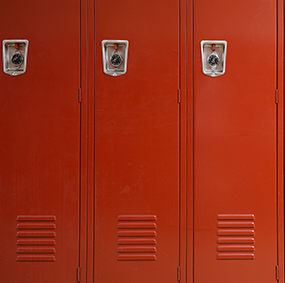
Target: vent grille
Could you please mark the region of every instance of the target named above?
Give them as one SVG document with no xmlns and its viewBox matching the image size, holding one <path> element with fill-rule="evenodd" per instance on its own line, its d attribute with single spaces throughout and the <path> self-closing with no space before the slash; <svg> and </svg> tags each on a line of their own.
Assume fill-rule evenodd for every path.
<svg viewBox="0 0 285 283">
<path fill-rule="evenodd" d="M 156 260 L 156 246 L 157 242 L 156 238 L 157 234 L 156 230 L 157 226 L 156 221 L 157 219 L 155 215 L 118 215 L 118 220 L 117 229 L 118 227 L 117 238 L 118 236 L 117 242 L 118 246 L 117 251 L 117 260 L 122 261 L 152 261 Z"/>
<path fill-rule="evenodd" d="M 255 224 L 254 222 L 255 218 L 254 214 L 219 214 L 217 217 L 217 259 L 222 260 L 230 260 L 255 259 L 255 237 Z"/>
<path fill-rule="evenodd" d="M 55 233 L 56 226 L 55 222 L 57 217 L 50 215 L 21 215 L 16 218 L 17 223 L 16 230 L 17 228 L 16 235 L 16 247 L 17 245 L 16 254 L 17 252 L 16 261 L 24 261 L 28 262 L 33 261 L 47 261 L 51 262 L 55 261 L 55 254 L 56 250 L 55 248 L 56 240 L 55 242 L 56 231 Z"/>
</svg>

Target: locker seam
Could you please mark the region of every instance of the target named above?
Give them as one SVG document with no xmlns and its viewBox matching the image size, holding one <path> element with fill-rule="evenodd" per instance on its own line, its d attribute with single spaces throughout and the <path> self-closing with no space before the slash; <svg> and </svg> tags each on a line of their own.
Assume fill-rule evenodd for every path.
<svg viewBox="0 0 285 283">
<path fill-rule="evenodd" d="M 79 238 L 78 249 L 79 247 L 78 256 L 78 267 L 80 267 L 81 263 L 81 241 L 82 237 L 81 233 L 82 221 L 82 216 L 81 212 L 82 206 L 82 197 L 81 199 L 82 191 L 82 180 L 81 176 L 82 164 L 82 116 L 82 105 L 80 102 L 79 109 L 79 201 L 79 211 L 78 215 L 79 219 L 78 223 L 79 233 Z M 82 0 L 80 0 L 79 3 L 79 53 L 80 51 L 79 58 L 79 85 L 81 89 L 82 87 L 82 22 L 81 24 L 82 18 Z"/>
<path fill-rule="evenodd" d="M 89 153 L 88 155 L 89 149 L 89 138 L 88 140 L 89 132 L 89 12 L 88 14 L 89 6 L 89 0 L 87 0 L 86 11 L 86 19 L 87 23 L 86 32 L 86 59 L 87 57 L 86 66 L 86 107 L 87 123 L 86 121 L 87 133 L 86 143 L 87 151 L 86 162 L 87 166 L 86 175 L 87 184 L 86 189 L 87 189 L 86 198 L 86 232 L 87 230 L 86 237 L 86 282 L 88 282 L 88 259 L 89 251 L 88 247 L 89 231 L 89 204 L 88 199 L 89 189 L 88 191 L 89 183 Z"/>
<path fill-rule="evenodd" d="M 95 177 L 96 179 L 95 170 L 96 166 L 95 162 L 95 158 L 96 132 L 96 110 L 95 112 L 96 106 L 96 94 L 95 96 L 96 90 L 96 49 L 97 51 L 96 44 L 96 35 L 95 37 L 96 29 L 96 21 L 95 23 L 96 17 L 96 0 L 94 0 L 93 3 L 93 29 L 94 55 L 93 73 L 94 87 L 94 94 L 93 92 L 94 98 L 94 104 L 93 108 L 94 114 L 93 119 L 94 127 L 93 138 L 94 142 L 93 147 L 94 145 L 93 152 L 93 163 L 94 161 L 93 174 L 94 177 L 93 182 L 93 232 L 93 264 L 92 262 L 93 270 L 93 281 L 91 282 L 95 282 L 95 239 L 96 241 L 95 232 L 95 224 L 96 226 L 95 217 L 96 212 L 95 207 L 95 198 L 96 194 Z"/>
<path fill-rule="evenodd" d="M 192 62 L 193 84 L 192 89 L 193 93 L 192 102 L 192 112 L 193 118 L 192 127 L 192 138 L 193 146 L 192 150 L 193 158 L 193 173 L 192 171 L 193 177 L 192 183 L 193 191 L 193 199 L 192 203 L 193 207 L 192 209 L 193 215 L 193 220 L 192 218 L 193 224 L 193 237 L 192 244 L 193 248 L 192 255 L 192 282 L 194 283 L 195 272 L 195 268 L 194 262 L 195 258 L 194 254 L 195 254 L 195 206 L 195 189 L 194 185 L 195 181 L 195 142 L 194 137 L 195 117 L 195 71 L 194 73 L 195 67 L 195 43 L 194 45 L 195 39 L 195 0 L 193 0 L 192 5 L 192 28 L 193 30 L 192 39 L 193 57 L 192 55 L 193 60 Z"/>
<path fill-rule="evenodd" d="M 276 243 L 277 243 L 276 247 L 277 249 L 277 255 L 276 276 L 276 280 L 279 281 L 279 276 L 278 272 L 279 272 L 278 268 L 279 260 L 279 245 L 278 241 L 279 229 L 279 217 L 278 213 L 279 209 L 278 199 L 279 201 L 278 192 L 279 181 L 278 178 L 278 165 L 279 157 L 278 152 L 279 154 L 278 145 L 279 145 L 278 140 L 279 135 L 278 126 L 278 120 L 279 122 L 278 116 L 279 112 L 278 111 L 278 97 L 275 106 L 276 111 L 275 113 L 276 117 L 275 115 L 276 122 L 275 120 L 276 134 L 276 161 L 275 159 L 276 167 L 276 192 L 275 190 L 276 196 L 276 235 L 277 239 Z M 278 34 L 279 30 L 278 23 L 279 18 L 278 17 L 278 8 L 279 4 L 278 0 L 276 0 L 275 5 L 276 5 L 275 9 L 276 17 L 275 23 L 276 27 L 276 60 L 275 64 L 276 68 L 276 90 L 278 90 L 278 77 L 279 74 L 278 69 L 278 57 L 279 45 L 278 47 L 279 42 L 279 38 Z M 278 91 L 275 94 L 275 98 L 277 94 L 278 96 Z"/>
<path fill-rule="evenodd" d="M 186 141 L 185 139 L 186 145 L 185 151 L 186 157 L 186 166 L 185 170 L 186 174 L 186 178 L 185 182 L 186 190 L 185 197 L 186 195 L 186 212 L 185 210 L 186 216 L 186 249 L 185 270 L 185 279 L 187 283 L 187 278 L 188 274 L 187 270 L 188 262 L 188 0 L 186 0 L 186 20 L 185 25 L 186 23 L 185 34 L 185 45 L 186 55 L 185 53 L 186 59 L 186 66 L 185 70 L 186 80 L 185 98 L 186 108 Z"/>
<path fill-rule="evenodd" d="M 178 252 L 178 266 L 180 266 L 181 262 L 180 258 L 181 256 L 181 105 L 180 101 L 181 99 L 180 97 L 178 104 L 179 102 L 178 109 L 178 145 L 179 149 L 178 164 L 178 171 L 179 169 L 178 175 L 179 173 L 178 179 L 179 185 L 178 183 L 179 195 L 179 203 L 178 201 L 179 207 L 179 212 L 178 210 L 179 216 L 179 231 L 178 235 L 179 239 L 178 246 L 179 251 Z M 179 16 L 178 36 L 179 52 L 178 57 L 179 61 L 178 80 L 179 91 L 178 92 L 179 98 L 180 96 L 181 82 L 181 0 L 179 0 L 179 11 L 178 18 Z M 177 280 L 178 278 L 178 273 L 177 275 Z"/>
</svg>

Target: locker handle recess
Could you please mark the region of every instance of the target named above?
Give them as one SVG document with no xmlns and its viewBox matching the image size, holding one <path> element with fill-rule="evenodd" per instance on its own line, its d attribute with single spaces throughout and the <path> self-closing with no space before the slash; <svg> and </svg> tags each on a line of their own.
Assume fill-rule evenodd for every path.
<svg viewBox="0 0 285 283">
<path fill-rule="evenodd" d="M 103 67 L 103 72 L 107 75 L 113 76 L 114 77 L 118 76 L 123 75 L 127 72 L 128 48 L 129 44 L 128 40 L 103 40 L 101 44 L 102 45 Z"/>
<path fill-rule="evenodd" d="M 13 40 L 3 40 L 2 45 L 2 49 L 3 55 L 2 53 L 3 63 L 3 72 L 9 75 L 14 76 L 20 75 L 25 73 L 26 72 L 27 64 L 27 58 L 29 41 L 25 39 L 15 39 Z"/>
<path fill-rule="evenodd" d="M 226 63 L 227 41 L 215 40 L 214 41 L 208 40 L 204 40 L 202 41 L 201 42 L 201 48 L 202 68 L 203 74 L 207 75 L 205 76 L 216 77 L 225 74 L 226 64 Z"/>
</svg>

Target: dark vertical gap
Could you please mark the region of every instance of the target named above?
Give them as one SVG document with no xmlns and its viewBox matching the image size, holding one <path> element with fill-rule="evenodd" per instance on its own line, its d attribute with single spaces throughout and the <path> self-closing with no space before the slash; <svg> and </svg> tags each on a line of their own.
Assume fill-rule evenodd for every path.
<svg viewBox="0 0 285 283">
<path fill-rule="evenodd" d="M 88 200 L 89 192 L 88 187 L 89 189 L 89 161 L 88 163 L 89 157 L 88 155 L 89 151 L 89 12 L 88 14 L 89 8 L 89 0 L 87 0 L 87 5 L 86 16 L 87 14 L 86 21 L 86 51 L 87 58 L 86 67 L 86 78 L 87 82 L 86 91 L 87 95 L 86 96 L 86 107 L 87 111 L 86 115 L 87 119 L 86 127 L 87 131 L 87 137 L 86 141 L 87 153 L 86 161 L 87 167 L 86 174 L 87 188 L 86 186 L 87 191 L 86 196 L 86 244 L 86 282 L 88 282 L 88 241 L 89 227 L 88 223 L 89 217 L 89 205 Z"/>
<path fill-rule="evenodd" d="M 278 152 L 279 152 L 278 147 L 278 139 L 279 135 L 278 130 L 278 103 L 276 103 L 276 150 L 276 201 L 276 212 L 277 220 L 276 218 L 277 228 L 277 265 L 279 262 L 279 244 L 278 240 L 279 236 L 279 219 L 278 210 L 279 206 L 278 201 L 279 201 L 278 194 L 278 187 L 279 183 L 278 176 L 278 163 L 279 159 Z M 278 49 L 279 51 L 278 44 L 278 30 L 279 32 L 278 25 L 278 0 L 276 0 L 275 4 L 276 4 L 275 10 L 276 16 L 276 89 L 279 89 L 278 88 Z M 275 100 L 276 98 L 276 90 L 275 91 Z"/>
<path fill-rule="evenodd" d="M 283 28 L 282 41 L 283 51 L 282 49 L 283 54 L 282 59 L 283 57 L 282 67 L 283 65 L 283 74 L 282 91 L 283 89 L 281 96 L 282 94 L 283 107 L 283 112 L 285 107 L 284 96 L 284 89 L 285 73 L 284 54 L 285 54 L 284 39 L 285 35 L 284 34 L 284 26 L 285 12 L 284 3 L 285 5 L 284 1 L 282 6 L 283 10 L 283 18 L 282 22 Z M 284 183 L 282 184 L 283 196 L 283 220 L 284 222 L 285 217 L 284 212 L 285 211 L 284 208 L 285 199 L 284 192 Z M 282 123 L 283 127 L 283 143 L 284 141 L 284 112 L 283 115 L 283 119 Z M 285 174 L 284 170 L 284 162 L 285 158 L 284 153 L 283 151 L 283 173 L 282 171 L 284 177 Z M 284 229 L 285 224 L 283 222 L 283 229 Z M 285 239 L 283 237 L 283 244 Z M 283 246 L 283 250 L 284 248 L 285 246 L 284 244 Z M 284 144 L 282 146 L 284 149 Z M 284 235 L 284 231 L 283 230 L 283 235 Z M 283 271 L 283 275 L 284 277 L 284 272 Z M 283 255 L 284 254 L 284 250 L 283 251 Z M 283 178 L 282 178 L 283 180 L 285 179 Z M 278 11 L 278 6 L 277 9 Z M 284 264 L 283 267 L 284 269 Z M 282 279 L 285 280 L 284 278 Z"/>
<path fill-rule="evenodd" d="M 179 109 L 179 261 L 178 265 L 180 266 L 181 260 L 180 262 L 181 252 L 181 98 L 180 98 Z M 181 0 L 179 0 L 179 85 L 180 97 L 181 97 L 181 19 L 182 21 L 181 14 Z"/>
<path fill-rule="evenodd" d="M 186 57 L 186 71 L 185 69 L 186 75 L 186 88 L 185 93 L 186 113 L 186 148 L 185 152 L 186 156 L 186 169 L 185 167 L 186 175 L 186 180 L 185 184 L 186 188 L 186 263 L 185 261 L 186 267 L 186 271 L 185 269 L 186 277 L 186 283 L 187 281 L 187 269 L 188 263 L 187 265 L 188 255 L 188 0 L 186 0 L 186 12 L 185 10 L 186 16 L 186 23 L 185 21 L 186 26 L 185 31 Z"/>
<path fill-rule="evenodd" d="M 79 121 L 80 125 L 79 126 L 79 216 L 78 214 L 79 220 L 79 248 L 79 254 L 78 265 L 80 268 L 81 260 L 81 250 L 80 246 L 81 242 L 81 223 L 82 225 L 81 218 L 82 216 L 81 211 L 82 207 L 81 202 L 82 201 L 81 196 L 81 191 L 82 193 L 81 186 L 81 181 L 82 157 L 81 148 L 82 150 L 82 103 L 80 103 L 79 108 L 80 108 L 79 113 Z M 80 85 L 80 89 L 82 89 L 82 22 L 81 24 L 82 18 L 82 1 L 80 0 L 79 5 L 79 11 L 80 15 L 79 19 L 79 23 L 80 35 L 79 33 L 80 48 L 79 52 L 80 52 L 79 56 L 80 60 L 79 65 L 80 79 L 79 83 Z"/>
<path fill-rule="evenodd" d="M 93 68 L 94 71 L 93 76 L 93 80 L 94 94 L 93 92 L 94 97 L 94 101 L 93 112 L 94 110 L 93 117 L 94 121 L 93 138 L 94 145 L 93 154 L 93 163 L 94 161 L 93 170 L 93 183 L 94 181 L 93 188 L 93 281 L 91 282 L 95 282 L 95 222 L 95 196 L 96 198 L 95 191 L 96 187 L 95 182 L 95 175 L 96 177 L 95 170 L 96 165 L 95 162 L 95 148 L 96 138 L 95 140 L 96 135 L 95 131 L 96 129 L 95 125 L 96 126 L 95 122 L 96 120 L 95 116 L 96 112 L 95 113 L 96 99 L 95 91 L 96 81 L 96 75 L 95 77 L 96 71 L 96 44 L 95 29 L 96 25 L 95 23 L 95 19 L 96 13 L 95 15 L 96 10 L 95 5 L 96 7 L 96 0 L 93 0 L 94 9 L 93 12 L 93 30 L 94 56 L 94 64 Z"/>
<path fill-rule="evenodd" d="M 193 187 L 193 259 L 192 257 L 193 263 L 193 283 L 194 281 L 195 272 L 194 268 L 195 264 L 194 263 L 195 258 L 194 254 L 195 250 L 195 204 L 195 188 L 194 184 L 195 174 L 194 176 L 195 170 L 195 150 L 194 152 L 195 145 L 194 140 L 195 114 L 194 109 L 195 109 L 194 105 L 195 101 L 195 72 L 194 74 L 195 66 L 195 43 L 194 39 L 195 31 L 195 0 L 193 0 L 193 4 L 192 9 L 193 9 L 192 14 L 192 27 L 193 31 L 192 38 L 192 42 L 193 54 L 192 61 L 193 83 L 193 98 L 192 103 L 193 127 L 192 137 L 193 145 L 193 181 L 192 185 Z"/>
</svg>

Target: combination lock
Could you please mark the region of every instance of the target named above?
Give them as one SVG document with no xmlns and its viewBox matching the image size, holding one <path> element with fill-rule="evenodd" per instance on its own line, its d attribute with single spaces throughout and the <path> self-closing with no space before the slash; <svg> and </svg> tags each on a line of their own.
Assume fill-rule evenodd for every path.
<svg viewBox="0 0 285 283">
<path fill-rule="evenodd" d="M 112 65 L 112 66 L 117 67 L 118 67 L 122 64 L 123 60 L 122 56 L 120 54 L 116 53 L 115 53 L 111 56 L 110 61 Z"/>
<path fill-rule="evenodd" d="M 223 40 L 202 40 L 200 44 L 201 46 L 201 55 L 202 71 L 204 75 L 214 78 L 225 74 L 226 61 L 227 45 L 227 41 Z"/>
<path fill-rule="evenodd" d="M 125 74 L 127 71 L 128 49 L 129 44 L 128 40 L 104 40 L 101 42 L 102 50 L 103 68 L 103 72 L 107 75 L 114 77 L 120 76 Z"/>
<path fill-rule="evenodd" d="M 212 55 L 211 53 L 207 59 L 208 64 L 209 64 L 212 69 L 216 68 L 219 64 L 220 63 L 220 59 L 216 52 L 213 52 Z"/>
<path fill-rule="evenodd" d="M 17 67 L 21 65 L 22 64 L 24 60 L 23 56 L 19 53 L 15 53 L 12 57 L 11 60 L 12 64 Z"/>
<path fill-rule="evenodd" d="M 12 39 L 8 40 L 3 40 L 2 45 L 3 55 L 2 53 L 3 63 L 3 70 L 5 74 L 13 76 L 17 76 L 25 73 L 26 72 L 27 64 L 27 58 L 29 41 L 25 39 Z"/>
</svg>

